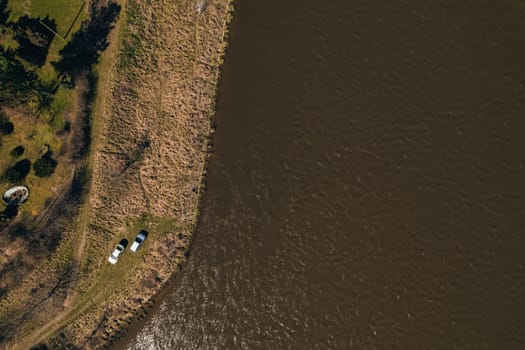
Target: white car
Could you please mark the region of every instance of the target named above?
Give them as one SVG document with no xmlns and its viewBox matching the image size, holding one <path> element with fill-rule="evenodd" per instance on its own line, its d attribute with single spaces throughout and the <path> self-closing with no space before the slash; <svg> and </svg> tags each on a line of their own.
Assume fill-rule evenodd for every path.
<svg viewBox="0 0 525 350">
<path fill-rule="evenodd" d="M 130 249 L 132 252 L 136 252 L 143 243 L 145 240 L 147 236 L 147 232 L 143 230 L 139 232 L 131 246 Z"/>
<path fill-rule="evenodd" d="M 116 264 L 120 255 L 121 255 L 125 248 L 122 244 L 117 244 L 117 245 L 114 250 L 111 254 L 108 260 L 111 264 Z"/>
</svg>

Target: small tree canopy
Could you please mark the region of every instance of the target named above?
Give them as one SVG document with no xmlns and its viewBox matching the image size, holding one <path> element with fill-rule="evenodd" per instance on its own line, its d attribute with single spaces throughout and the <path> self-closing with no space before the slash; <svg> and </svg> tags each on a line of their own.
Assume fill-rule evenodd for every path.
<svg viewBox="0 0 525 350">
<path fill-rule="evenodd" d="M 41 177 L 48 177 L 52 175 L 53 174 L 57 164 L 56 160 L 52 159 L 51 157 L 46 154 L 41 158 L 36 161 L 33 165 L 33 169 L 36 176 Z"/>
<path fill-rule="evenodd" d="M 25 148 L 23 146 L 19 145 L 20 146 L 16 146 L 13 150 L 10 151 L 10 155 L 16 158 L 17 157 L 21 156 L 25 152 Z"/>
</svg>

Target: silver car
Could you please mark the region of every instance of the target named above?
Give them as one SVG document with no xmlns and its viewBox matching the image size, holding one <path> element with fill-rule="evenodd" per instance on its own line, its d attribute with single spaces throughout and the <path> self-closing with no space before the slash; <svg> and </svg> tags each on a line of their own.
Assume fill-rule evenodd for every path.
<svg viewBox="0 0 525 350">
<path fill-rule="evenodd" d="M 111 264 L 116 264 L 120 256 L 124 250 L 125 248 L 122 244 L 118 243 L 114 250 L 109 257 L 108 260 Z"/>
<path fill-rule="evenodd" d="M 136 237 L 130 248 L 130 249 L 132 252 L 136 252 L 143 243 L 145 240 L 147 236 L 147 232 L 143 230 L 141 230 Z"/>
</svg>

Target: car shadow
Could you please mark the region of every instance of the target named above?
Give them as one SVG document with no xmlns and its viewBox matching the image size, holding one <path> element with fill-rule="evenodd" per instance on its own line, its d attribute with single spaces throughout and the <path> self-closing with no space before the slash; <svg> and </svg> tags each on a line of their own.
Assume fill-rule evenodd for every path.
<svg viewBox="0 0 525 350">
<path fill-rule="evenodd" d="M 127 247 L 129 242 L 128 240 L 124 238 L 125 239 L 123 239 L 118 243 L 120 244 L 125 248 Z"/>
</svg>

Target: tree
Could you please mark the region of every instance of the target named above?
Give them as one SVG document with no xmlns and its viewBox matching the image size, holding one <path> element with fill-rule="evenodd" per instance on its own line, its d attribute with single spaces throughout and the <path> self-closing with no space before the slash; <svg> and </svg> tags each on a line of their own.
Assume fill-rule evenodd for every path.
<svg viewBox="0 0 525 350">
<path fill-rule="evenodd" d="M 33 169 L 36 176 L 41 177 L 48 177 L 52 175 L 57 165 L 57 161 L 51 158 L 50 152 L 48 152 L 42 157 L 37 160 L 33 165 Z"/>
</svg>

